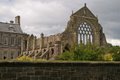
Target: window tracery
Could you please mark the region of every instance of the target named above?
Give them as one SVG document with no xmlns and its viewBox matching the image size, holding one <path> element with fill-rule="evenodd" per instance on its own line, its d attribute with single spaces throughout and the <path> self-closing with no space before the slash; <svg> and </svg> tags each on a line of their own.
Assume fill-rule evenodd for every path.
<svg viewBox="0 0 120 80">
<path fill-rule="evenodd" d="M 86 45 L 87 43 L 91 43 L 92 45 L 93 41 L 93 32 L 91 27 L 88 23 L 84 22 L 83 23 L 82 22 L 78 28 L 78 44 L 81 44 L 82 43 Z"/>
</svg>

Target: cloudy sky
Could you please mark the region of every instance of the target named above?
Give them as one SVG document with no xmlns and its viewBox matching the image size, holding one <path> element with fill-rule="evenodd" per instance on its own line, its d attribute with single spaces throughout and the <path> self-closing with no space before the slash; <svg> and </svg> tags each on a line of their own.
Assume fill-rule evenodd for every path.
<svg viewBox="0 0 120 80">
<path fill-rule="evenodd" d="M 42 32 L 46 35 L 50 35 L 63 32 L 67 24 L 68 19 L 69 21 L 69 17 L 71 14 L 73 9 L 74 12 L 84 6 L 84 3 L 87 3 L 88 8 L 99 18 L 99 22 L 102 26 L 108 42 L 113 44 L 114 45 L 120 45 L 120 4 L 120 0 L 0 0 L 0 22 L 9 22 L 10 20 L 14 20 L 14 18 L 15 16 L 20 15 L 21 17 L 21 24 L 22 30 L 26 33 L 33 34 L 37 36 L 39 36 Z"/>
</svg>

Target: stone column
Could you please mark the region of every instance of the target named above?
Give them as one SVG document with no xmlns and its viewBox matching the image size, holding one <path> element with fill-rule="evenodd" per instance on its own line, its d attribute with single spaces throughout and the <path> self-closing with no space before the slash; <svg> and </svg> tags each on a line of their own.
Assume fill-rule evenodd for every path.
<svg viewBox="0 0 120 80">
<path fill-rule="evenodd" d="M 24 40 L 23 42 L 24 38 L 22 36 L 21 39 L 21 55 L 23 52 L 24 44 L 23 46 L 24 42 Z"/>
<path fill-rule="evenodd" d="M 82 35 L 80 33 L 80 44 L 82 44 Z"/>
<path fill-rule="evenodd" d="M 83 44 L 85 44 L 85 34 L 83 34 Z"/>
<path fill-rule="evenodd" d="M 57 41 L 54 46 L 55 46 L 54 50 L 54 54 L 57 55 L 61 53 L 62 53 L 62 52 L 61 48 L 62 50 L 61 43 L 60 41 Z"/>
<path fill-rule="evenodd" d="M 91 43 L 91 38 L 89 33 L 88 37 L 88 41 L 90 45 Z"/>
<path fill-rule="evenodd" d="M 29 37 L 28 35 L 27 42 L 27 47 L 26 51 L 28 52 L 29 48 Z"/>
<path fill-rule="evenodd" d="M 32 44 L 33 48 L 32 50 L 34 51 L 35 49 L 35 41 L 36 39 L 33 35 L 33 44 L 32 42 L 33 46 Z"/>
<path fill-rule="evenodd" d="M 44 35 L 45 34 L 41 33 L 40 45 L 40 49 L 42 49 L 44 46 Z"/>
</svg>

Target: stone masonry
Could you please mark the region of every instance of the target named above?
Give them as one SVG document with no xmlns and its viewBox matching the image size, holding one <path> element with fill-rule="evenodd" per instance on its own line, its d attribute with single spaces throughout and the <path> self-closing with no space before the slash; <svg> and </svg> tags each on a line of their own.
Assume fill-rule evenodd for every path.
<svg viewBox="0 0 120 80">
<path fill-rule="evenodd" d="M 4 62 L 0 63 L 0 80 L 119 80 L 120 78 L 120 63 L 118 62 L 66 62 L 68 63 L 64 62 L 50 62 L 34 63 L 26 63 L 28 62 L 21 63 L 15 62 L 11 63 L 7 62 Z"/>
</svg>

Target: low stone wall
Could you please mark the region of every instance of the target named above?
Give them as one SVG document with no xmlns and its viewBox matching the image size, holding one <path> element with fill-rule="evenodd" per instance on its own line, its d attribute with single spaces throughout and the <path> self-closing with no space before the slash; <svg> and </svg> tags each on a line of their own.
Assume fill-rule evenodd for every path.
<svg viewBox="0 0 120 80">
<path fill-rule="evenodd" d="M 23 62 L 25 63 L 17 62 L 1 62 L 0 65 L 0 80 L 120 80 L 120 63 L 118 62 L 47 62 L 37 63 Z"/>
</svg>

